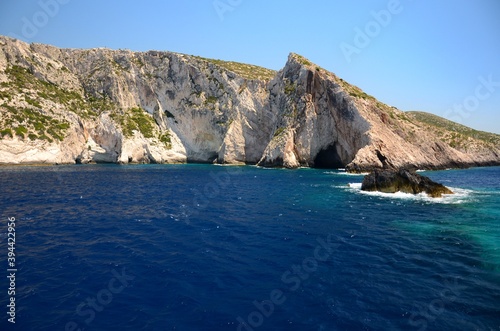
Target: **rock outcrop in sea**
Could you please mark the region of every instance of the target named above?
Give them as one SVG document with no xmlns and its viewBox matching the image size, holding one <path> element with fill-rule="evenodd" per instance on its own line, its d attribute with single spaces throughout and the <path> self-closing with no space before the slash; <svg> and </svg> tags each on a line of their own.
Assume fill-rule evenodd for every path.
<svg viewBox="0 0 500 331">
<path fill-rule="evenodd" d="M 310 167 L 343 168 L 357 172 L 383 168 L 395 169 L 408 166 L 424 169 L 493 165 L 500 164 L 500 136 L 470 129 L 430 114 L 418 112 L 404 112 L 384 104 L 329 72 L 297 54 L 290 54 L 284 68 L 277 72 L 256 66 L 161 51 L 138 52 L 103 49 L 63 49 L 41 44 L 29 44 L 0 35 L 0 163 L 20 164 L 33 163 L 55 163 L 62 164 L 98 162 L 137 163 L 217 162 L 223 164 L 255 164 L 272 167 Z"/>
<path fill-rule="evenodd" d="M 434 198 L 442 197 L 443 194 L 454 194 L 450 189 L 439 183 L 434 182 L 430 178 L 420 175 L 413 171 L 406 169 L 400 169 L 398 170 L 376 170 L 364 177 L 362 184 L 361 190 L 366 191 L 377 191 L 387 193 L 392 193 L 401 192 L 414 194 L 418 194 L 423 192 Z"/>
</svg>

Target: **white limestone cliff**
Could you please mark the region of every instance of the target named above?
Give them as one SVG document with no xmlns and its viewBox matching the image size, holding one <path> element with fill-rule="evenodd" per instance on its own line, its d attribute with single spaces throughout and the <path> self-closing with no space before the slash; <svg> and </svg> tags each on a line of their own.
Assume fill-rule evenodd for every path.
<svg viewBox="0 0 500 331">
<path fill-rule="evenodd" d="M 441 128 L 431 127 L 417 118 L 382 103 L 327 71 L 292 53 L 283 69 L 275 73 L 258 67 L 231 63 L 168 52 L 134 52 L 123 50 L 93 49 L 89 50 L 63 49 L 41 44 L 29 44 L 0 35 L 0 163 L 13 164 L 40 163 L 87 163 L 92 162 L 145 163 L 214 162 L 229 164 L 258 164 L 263 166 L 347 168 L 353 172 L 376 168 L 394 168 L 405 166 L 436 168 L 500 164 L 498 136 L 487 142 L 468 136 L 452 147 L 448 140 L 453 134 Z"/>
</svg>

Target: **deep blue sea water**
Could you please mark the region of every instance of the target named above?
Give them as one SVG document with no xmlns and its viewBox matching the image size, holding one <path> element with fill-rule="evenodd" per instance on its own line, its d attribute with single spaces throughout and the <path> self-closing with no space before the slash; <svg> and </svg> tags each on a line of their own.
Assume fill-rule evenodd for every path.
<svg viewBox="0 0 500 331">
<path fill-rule="evenodd" d="M 88 165 L 47 167 L 0 167 L 0 303 L 1 309 L 0 330 L 347 330 L 500 330 L 500 167 L 422 173 L 452 188 L 458 194 L 436 200 L 421 196 L 362 193 L 359 189 L 363 177 L 334 170 L 304 169 L 290 170 L 204 165 Z M 15 324 L 8 322 L 8 217 L 16 219 Z"/>
</svg>

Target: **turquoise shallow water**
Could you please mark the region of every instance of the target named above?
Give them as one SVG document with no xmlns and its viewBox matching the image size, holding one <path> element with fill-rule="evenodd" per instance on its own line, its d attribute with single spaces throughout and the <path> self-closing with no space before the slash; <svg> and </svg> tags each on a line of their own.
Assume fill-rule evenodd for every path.
<svg viewBox="0 0 500 331">
<path fill-rule="evenodd" d="M 436 200 L 421 196 L 364 193 L 359 190 L 362 177 L 335 170 L 304 169 L 290 170 L 202 165 L 97 165 L 92 166 L 24 167 L 0 167 L 0 208 L 0 261 L 4 275 L 0 279 L 0 291 L 7 293 L 7 217 L 16 217 L 16 325 L 9 323 L 7 313 L 0 321 L 0 330 L 315 330 L 500 330 L 500 167 L 430 172 L 422 173 L 454 189 L 455 195 Z M 0 305 L 6 307 L 9 297 L 2 294 Z"/>
</svg>

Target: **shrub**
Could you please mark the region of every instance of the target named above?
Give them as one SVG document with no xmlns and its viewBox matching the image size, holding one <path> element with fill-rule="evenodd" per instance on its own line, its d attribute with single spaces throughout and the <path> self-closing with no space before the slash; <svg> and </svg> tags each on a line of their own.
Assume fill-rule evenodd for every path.
<svg viewBox="0 0 500 331">
<path fill-rule="evenodd" d="M 26 128 L 27 127 L 21 126 L 17 126 L 19 127 L 15 128 L 15 134 L 20 137 L 23 138 L 24 138 L 28 131 Z"/>
<path fill-rule="evenodd" d="M 294 83 L 288 82 L 287 82 L 285 86 L 285 87 L 284 91 L 286 95 L 290 95 L 294 93 L 295 93 L 296 89 L 296 85 Z"/>
<path fill-rule="evenodd" d="M 163 133 L 162 133 L 159 138 L 159 141 L 163 143 L 167 148 L 171 148 L 171 140 L 170 133 L 171 132 L 167 131 Z"/>
<path fill-rule="evenodd" d="M 5 128 L 7 129 L 4 129 L 0 131 L 0 135 L 2 138 L 7 136 L 11 136 L 9 137 L 13 138 L 12 130 L 9 128 Z"/>
<path fill-rule="evenodd" d="M 120 125 L 122 127 L 123 133 L 127 138 L 133 136 L 133 131 L 135 130 L 141 132 L 144 137 L 149 138 L 154 138 L 154 131 L 156 123 L 155 123 L 153 118 L 148 114 L 142 108 L 138 107 L 135 107 L 130 109 L 123 114 L 114 113 L 112 116 Z"/>
<path fill-rule="evenodd" d="M 218 98 L 214 96 L 208 96 L 206 99 L 205 103 L 208 104 L 215 104 L 218 100 Z"/>
<path fill-rule="evenodd" d="M 285 128 L 284 127 L 279 127 L 276 131 L 275 130 L 274 137 L 277 137 L 281 135 L 285 132 Z"/>
</svg>

